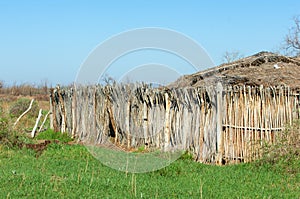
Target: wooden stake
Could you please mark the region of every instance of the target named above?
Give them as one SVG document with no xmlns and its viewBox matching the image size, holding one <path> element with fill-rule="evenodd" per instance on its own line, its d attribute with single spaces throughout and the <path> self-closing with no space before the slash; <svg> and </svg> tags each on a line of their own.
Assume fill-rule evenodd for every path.
<svg viewBox="0 0 300 199">
<path fill-rule="evenodd" d="M 216 94 L 217 99 L 216 116 L 216 122 L 217 140 L 217 147 L 218 145 L 217 152 L 217 160 L 218 164 L 222 164 L 223 155 L 224 151 L 224 140 L 222 126 L 222 121 L 223 115 L 222 117 L 223 112 L 222 107 L 223 109 L 222 96 L 223 88 L 221 83 L 219 81 L 217 84 L 217 90 L 216 88 L 217 96 Z"/>
<path fill-rule="evenodd" d="M 166 109 L 165 112 L 165 120 L 164 137 L 164 150 L 166 151 L 170 145 L 170 110 L 171 102 L 170 102 L 168 93 L 166 92 L 164 96 L 165 96 Z"/>
<path fill-rule="evenodd" d="M 38 126 L 39 121 L 42 115 L 42 109 L 40 109 L 39 112 L 35 125 L 31 133 L 31 137 L 34 138 L 35 137 L 35 133 Z"/>
</svg>

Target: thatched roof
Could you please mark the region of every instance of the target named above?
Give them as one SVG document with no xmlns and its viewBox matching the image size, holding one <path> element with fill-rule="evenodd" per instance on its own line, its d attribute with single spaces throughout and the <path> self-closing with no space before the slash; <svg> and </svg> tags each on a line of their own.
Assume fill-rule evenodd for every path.
<svg viewBox="0 0 300 199">
<path fill-rule="evenodd" d="M 198 87 L 205 86 L 216 83 L 217 81 L 221 81 L 225 85 L 240 85 L 261 86 L 259 85 L 268 86 L 283 86 L 281 85 L 289 86 L 292 88 L 300 88 L 300 57 L 288 57 L 268 52 L 261 52 L 252 56 L 246 57 L 231 63 L 228 63 L 189 75 L 183 76 L 173 83 L 168 86 L 172 88 L 185 87 Z"/>
</svg>

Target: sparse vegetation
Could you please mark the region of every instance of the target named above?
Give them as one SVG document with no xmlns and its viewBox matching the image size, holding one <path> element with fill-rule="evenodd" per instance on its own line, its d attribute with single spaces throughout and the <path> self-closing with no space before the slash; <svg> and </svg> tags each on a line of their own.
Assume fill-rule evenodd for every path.
<svg viewBox="0 0 300 199">
<path fill-rule="evenodd" d="M 226 63 L 230 63 L 237 60 L 242 58 L 244 56 L 238 51 L 231 51 L 233 52 L 226 51 L 223 56 L 223 62 Z"/>
<path fill-rule="evenodd" d="M 292 126 L 288 126 L 286 130 L 281 133 L 277 135 L 276 142 L 273 144 L 266 144 L 262 149 L 263 155 L 260 160 L 256 162 L 256 165 L 269 167 L 276 171 L 292 173 L 300 173 L 300 169 L 299 164 L 300 166 L 300 120 L 293 122 Z"/>
<path fill-rule="evenodd" d="M 11 149 L 15 148 L 21 144 L 22 143 L 30 142 L 30 139 L 25 135 L 21 133 L 19 133 L 13 130 L 11 126 L 8 118 L 4 117 L 0 117 L 0 146 L 4 146 Z"/>
<path fill-rule="evenodd" d="M 10 96 L 3 96 L 0 101 L 0 145 L 9 148 L 19 148 L 25 144 L 35 142 L 30 137 L 29 139 L 29 134 L 34 126 L 38 110 L 41 106 L 45 107 L 44 103 L 41 101 L 38 102 L 36 99 L 32 105 L 32 107 L 28 113 L 22 117 L 16 125 L 13 124 L 17 119 L 28 107 L 31 101 L 31 99 L 23 97 L 11 101 Z M 46 122 L 46 127 L 49 127 L 49 122 Z M 48 102 L 47 103 L 48 106 Z"/>
<path fill-rule="evenodd" d="M 9 113 L 12 117 L 16 117 L 21 115 L 29 107 L 31 100 L 27 98 L 21 98 L 19 99 L 11 105 L 9 112 Z M 30 117 L 35 117 L 37 114 L 39 109 L 38 104 L 36 101 L 34 101 L 31 109 L 27 114 Z"/>
<path fill-rule="evenodd" d="M 49 87 L 51 87 L 51 86 L 47 81 L 47 80 L 42 81 L 40 84 L 31 84 L 27 83 L 19 84 L 15 83 L 12 85 L 6 85 L 4 81 L 0 80 L 0 97 L 6 98 L 8 97 L 14 100 L 18 97 L 21 96 L 26 97 L 27 96 L 33 97 L 37 100 L 41 100 L 44 101 L 48 100 L 49 96 L 48 97 L 49 91 Z"/>
<path fill-rule="evenodd" d="M 73 140 L 67 133 L 55 132 L 53 130 L 49 129 L 37 135 L 35 139 L 40 140 L 55 140 L 59 141 L 63 143 L 65 143 L 69 142 Z"/>
</svg>

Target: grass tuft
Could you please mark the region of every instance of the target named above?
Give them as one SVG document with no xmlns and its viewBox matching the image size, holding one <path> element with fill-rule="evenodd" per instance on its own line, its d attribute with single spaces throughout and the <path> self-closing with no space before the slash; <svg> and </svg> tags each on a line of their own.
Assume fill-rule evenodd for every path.
<svg viewBox="0 0 300 199">
<path fill-rule="evenodd" d="M 63 143 L 66 143 L 69 142 L 74 140 L 67 134 L 69 133 L 54 132 L 53 130 L 49 129 L 45 131 L 38 134 L 36 137 L 37 140 L 57 140 Z"/>
</svg>

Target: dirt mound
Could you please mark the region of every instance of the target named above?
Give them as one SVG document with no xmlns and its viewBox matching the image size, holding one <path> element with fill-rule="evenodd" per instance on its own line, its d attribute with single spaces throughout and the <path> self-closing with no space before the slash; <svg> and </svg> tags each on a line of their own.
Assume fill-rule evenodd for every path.
<svg viewBox="0 0 300 199">
<path fill-rule="evenodd" d="M 258 86 L 262 85 L 266 87 L 269 86 L 289 86 L 292 88 L 300 88 L 300 57 L 288 57 L 268 52 L 261 52 L 252 56 L 246 57 L 234 62 L 225 64 L 189 75 L 183 76 L 173 83 L 168 86 L 172 88 L 185 87 L 200 87 L 209 85 L 214 84 L 219 81 L 224 85 L 241 85 Z"/>
</svg>

